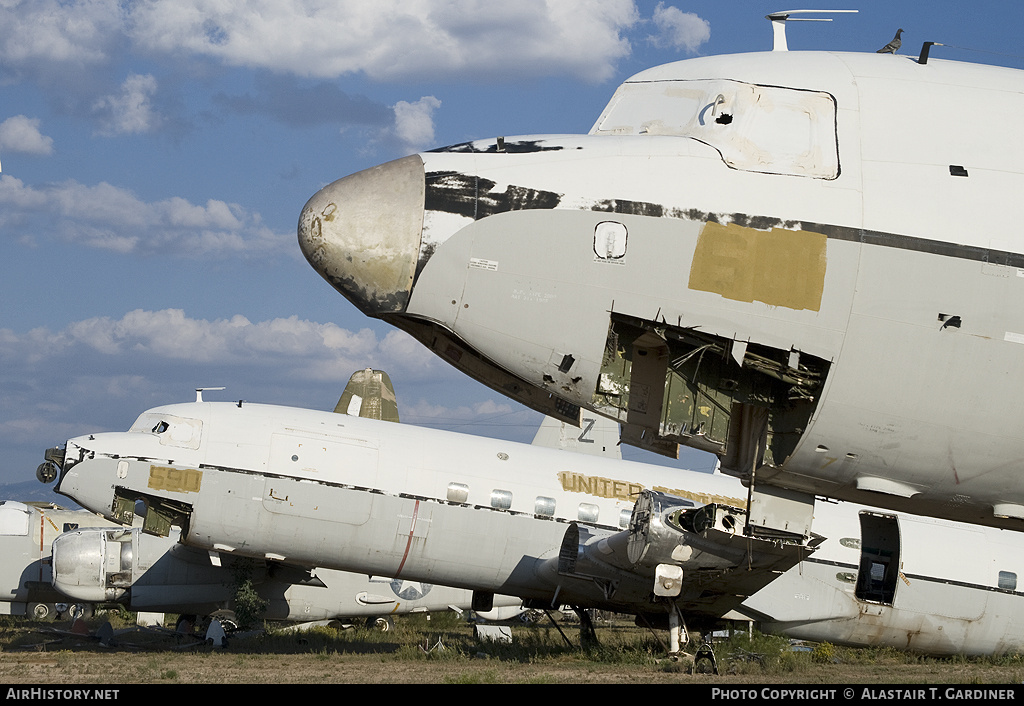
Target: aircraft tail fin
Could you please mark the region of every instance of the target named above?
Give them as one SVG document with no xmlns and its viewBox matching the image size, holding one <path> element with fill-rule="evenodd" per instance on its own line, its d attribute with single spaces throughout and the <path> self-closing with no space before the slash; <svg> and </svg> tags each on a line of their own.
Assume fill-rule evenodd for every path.
<svg viewBox="0 0 1024 706">
<path fill-rule="evenodd" d="M 613 458 L 622 459 L 619 444 L 619 425 L 614 420 L 598 415 L 584 415 L 578 428 L 550 417 L 545 417 L 533 441 L 533 445 Z"/>
<path fill-rule="evenodd" d="M 397 400 L 393 386 L 387 373 L 383 371 L 367 368 L 353 373 L 334 410 L 335 413 L 352 415 L 398 423 L 399 419 Z"/>
</svg>

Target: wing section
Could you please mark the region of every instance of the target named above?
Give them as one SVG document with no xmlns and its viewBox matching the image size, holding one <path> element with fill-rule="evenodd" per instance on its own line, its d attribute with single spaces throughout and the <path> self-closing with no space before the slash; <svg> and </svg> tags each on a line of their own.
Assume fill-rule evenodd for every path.
<svg viewBox="0 0 1024 706">
<path fill-rule="evenodd" d="M 805 541 L 758 538 L 744 535 L 746 511 L 720 504 L 710 504 L 694 508 L 690 502 L 662 492 L 644 490 L 636 501 L 628 529 L 617 533 L 573 524 L 565 532 L 558 559 L 558 574 L 594 580 L 610 598 L 625 575 L 639 576 L 650 582 L 654 601 L 677 605 L 683 612 L 715 617 L 722 616 L 814 551 L 824 538 L 816 535 Z"/>
</svg>

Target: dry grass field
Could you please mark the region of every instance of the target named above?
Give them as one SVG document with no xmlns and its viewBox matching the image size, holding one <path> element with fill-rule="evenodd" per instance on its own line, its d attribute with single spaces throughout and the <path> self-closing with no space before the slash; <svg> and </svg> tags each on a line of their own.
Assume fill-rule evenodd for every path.
<svg viewBox="0 0 1024 706">
<path fill-rule="evenodd" d="M 399 617 L 393 630 L 384 634 L 364 629 L 317 628 L 303 633 L 283 633 L 272 629 L 231 638 L 226 647 L 213 647 L 200 640 L 176 636 L 173 631 L 133 629 L 129 616 L 115 614 L 95 617 L 89 624 L 94 630 L 108 620 L 116 630 L 112 644 L 101 644 L 93 637 L 68 635 L 69 623 L 39 624 L 8 617 L 0 617 L 0 682 L 8 684 L 197 684 L 454 683 L 625 683 L 629 684 L 672 683 L 715 685 L 772 684 L 1020 684 L 1024 678 L 1024 661 L 1015 656 L 981 659 L 955 658 L 937 659 L 885 649 L 849 649 L 826 644 L 805 646 L 795 651 L 788 640 L 755 634 L 753 642 L 744 633 L 716 646 L 720 674 L 692 673 L 690 662 L 667 660 L 660 639 L 624 620 L 604 622 L 598 628 L 599 646 L 586 649 L 567 645 L 550 622 L 514 626 L 512 644 L 480 642 L 474 636 L 473 628 L 452 615 Z M 566 636 L 578 646 L 578 626 L 568 621 L 562 626 Z"/>
</svg>

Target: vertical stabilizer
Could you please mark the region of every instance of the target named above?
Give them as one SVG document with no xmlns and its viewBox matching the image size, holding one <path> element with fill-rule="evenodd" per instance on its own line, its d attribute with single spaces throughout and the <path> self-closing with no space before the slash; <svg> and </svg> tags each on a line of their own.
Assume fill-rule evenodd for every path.
<svg viewBox="0 0 1024 706">
<path fill-rule="evenodd" d="M 619 445 L 619 424 L 613 420 L 596 414 L 584 414 L 579 428 L 549 417 L 545 417 L 532 443 L 533 445 L 607 457 L 621 460 L 621 453 Z"/>
<path fill-rule="evenodd" d="M 387 373 L 383 371 L 367 368 L 353 373 L 333 412 L 399 423 L 397 400 L 393 386 Z"/>
</svg>

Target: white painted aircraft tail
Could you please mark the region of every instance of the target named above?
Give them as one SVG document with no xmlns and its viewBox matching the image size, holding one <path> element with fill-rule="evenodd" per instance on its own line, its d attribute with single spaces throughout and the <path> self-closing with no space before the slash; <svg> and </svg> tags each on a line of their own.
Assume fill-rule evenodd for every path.
<svg viewBox="0 0 1024 706">
<path fill-rule="evenodd" d="M 532 445 L 548 448 L 559 449 L 617 459 L 622 459 L 619 443 L 619 425 L 614 420 L 596 414 L 583 416 L 582 425 L 578 428 L 550 417 L 545 416 L 533 440 Z"/>
</svg>

